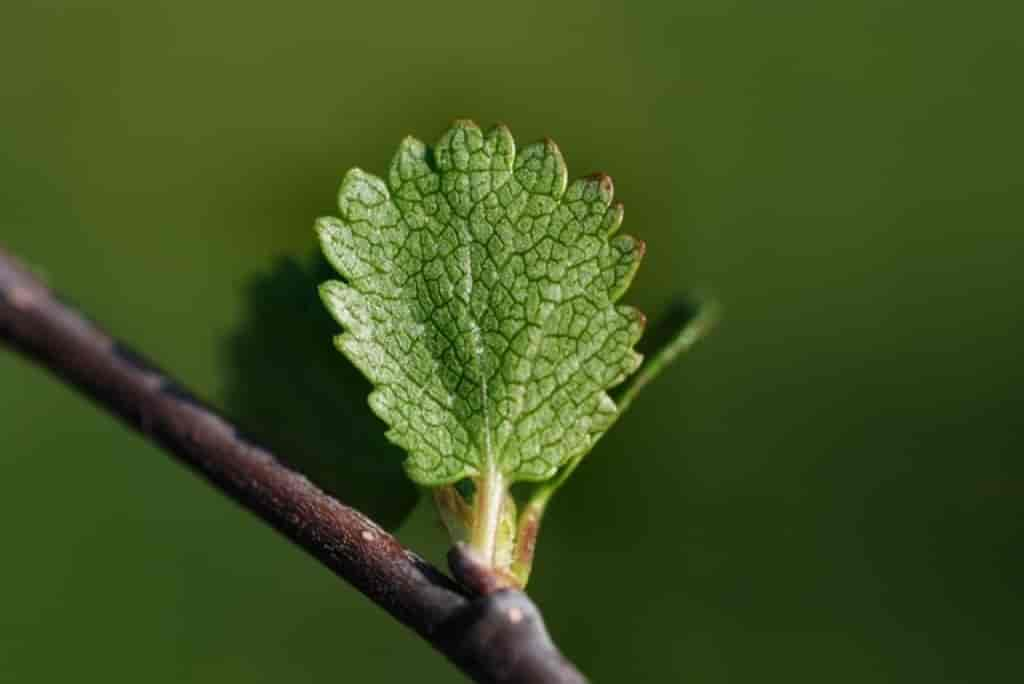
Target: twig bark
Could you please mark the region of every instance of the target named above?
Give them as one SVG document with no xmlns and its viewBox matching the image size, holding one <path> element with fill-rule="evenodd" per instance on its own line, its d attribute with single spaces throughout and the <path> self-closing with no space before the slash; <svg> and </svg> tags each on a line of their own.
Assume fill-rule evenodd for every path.
<svg viewBox="0 0 1024 684">
<path fill-rule="evenodd" d="M 503 588 L 483 596 L 456 583 L 408 549 L 366 516 L 327 495 L 302 475 L 286 467 L 269 452 L 241 435 L 237 428 L 174 383 L 167 376 L 60 301 L 35 277 L 0 247 L 0 340 L 21 351 L 159 445 L 229 496 L 270 524 L 431 644 L 476 682 L 582 684 L 586 680 L 560 653 L 551 640 L 535 605 L 521 592 Z"/>
</svg>

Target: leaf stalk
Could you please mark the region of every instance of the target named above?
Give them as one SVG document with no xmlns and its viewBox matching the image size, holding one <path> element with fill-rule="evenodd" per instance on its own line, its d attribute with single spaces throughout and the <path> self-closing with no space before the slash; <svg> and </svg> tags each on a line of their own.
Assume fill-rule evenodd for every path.
<svg viewBox="0 0 1024 684">
<path fill-rule="evenodd" d="M 489 566 L 495 566 L 495 555 L 503 505 L 506 495 L 506 485 L 504 476 L 497 467 L 489 467 L 483 475 L 475 480 L 476 488 L 474 502 L 475 512 L 470 542 L 471 549 L 477 554 L 482 562 Z"/>
</svg>

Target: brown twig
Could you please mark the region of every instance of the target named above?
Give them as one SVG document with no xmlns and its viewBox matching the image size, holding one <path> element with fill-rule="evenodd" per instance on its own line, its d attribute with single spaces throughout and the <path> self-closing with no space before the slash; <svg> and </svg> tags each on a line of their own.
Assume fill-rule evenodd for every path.
<svg viewBox="0 0 1024 684">
<path fill-rule="evenodd" d="M 285 466 L 266 450 L 242 436 L 235 427 L 57 298 L 32 274 L 0 248 L 0 339 L 24 353 L 158 444 L 309 553 L 435 647 L 477 682 L 583 684 L 584 677 L 561 655 L 549 637 L 537 607 L 521 592 L 504 588 L 482 597 L 460 586 L 405 547 L 369 518 L 324 493 L 305 477 Z"/>
</svg>

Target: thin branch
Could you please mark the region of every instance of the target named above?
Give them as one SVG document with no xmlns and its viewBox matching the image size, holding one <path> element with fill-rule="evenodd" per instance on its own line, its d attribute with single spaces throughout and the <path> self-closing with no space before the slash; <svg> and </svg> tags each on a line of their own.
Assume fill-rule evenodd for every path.
<svg viewBox="0 0 1024 684">
<path fill-rule="evenodd" d="M 583 684 L 586 680 L 559 652 L 548 635 L 538 610 L 525 594 L 505 588 L 481 597 L 460 586 L 408 549 L 366 516 L 327 495 L 302 475 L 286 467 L 269 452 L 241 435 L 238 429 L 71 308 L 60 302 L 37 278 L 0 248 L 0 339 L 30 357 L 156 443 L 305 550 L 439 650 L 471 678 L 482 683 L 524 683 Z"/>
</svg>

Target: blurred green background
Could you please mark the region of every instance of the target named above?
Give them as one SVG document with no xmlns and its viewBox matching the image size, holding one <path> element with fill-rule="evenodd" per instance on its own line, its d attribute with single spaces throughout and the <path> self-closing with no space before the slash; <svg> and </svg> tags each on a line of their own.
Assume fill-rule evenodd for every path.
<svg viewBox="0 0 1024 684">
<path fill-rule="evenodd" d="M 331 212 L 341 174 L 354 164 L 380 173 L 406 133 L 432 142 L 455 116 L 508 124 L 521 144 L 547 135 L 559 142 L 573 177 L 598 170 L 611 174 L 627 210 L 625 228 L 650 248 L 629 300 L 656 317 L 681 291 L 704 286 L 725 302 L 725 318 L 718 331 L 649 389 L 557 498 L 543 532 L 532 590 L 561 646 L 597 682 L 992 682 L 1024 679 L 1024 503 L 1022 190 L 1020 4 L 1000 3 L 754 1 L 438 3 L 35 2 L 7 0 L 0 13 L 0 242 L 38 267 L 85 311 L 213 402 L 262 423 L 247 428 L 309 452 L 312 475 L 348 498 L 395 525 L 415 499 L 400 481 L 389 498 L 378 493 L 398 469 L 393 459 L 331 470 L 332 449 L 373 452 L 379 436 L 358 395 L 338 397 L 338 413 L 301 414 L 305 386 L 277 365 L 294 327 L 264 309 L 286 273 L 312 269 L 313 217 Z M 459 681 L 452 667 L 368 601 L 145 442 L 35 367 L 0 349 L 0 682 Z M 422 504 L 397 530 L 404 541 L 434 559 L 445 550 L 431 512 Z M 295 373 L 314 384 L 346 362 L 296 341 Z"/>
</svg>

